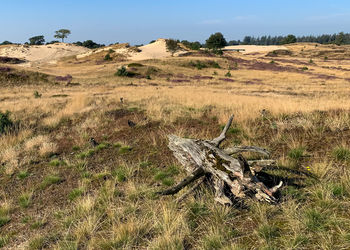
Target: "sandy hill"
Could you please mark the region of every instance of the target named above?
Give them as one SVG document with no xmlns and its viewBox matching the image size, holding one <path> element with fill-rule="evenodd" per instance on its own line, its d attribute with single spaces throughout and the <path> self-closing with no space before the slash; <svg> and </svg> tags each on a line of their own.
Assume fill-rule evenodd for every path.
<svg viewBox="0 0 350 250">
<path fill-rule="evenodd" d="M 76 56 L 77 59 L 81 59 L 84 58 L 84 59 L 89 58 L 100 57 L 98 56 L 104 55 L 108 53 L 112 53 L 121 54 L 126 56 L 130 53 L 134 51 L 135 51 L 135 47 L 130 47 L 129 43 L 125 43 L 121 44 L 116 44 L 87 51 L 87 52 L 80 54 Z"/>
<path fill-rule="evenodd" d="M 151 43 L 147 45 L 139 47 L 140 52 L 135 53 L 128 59 L 136 61 L 151 59 L 157 59 L 169 57 L 171 56 L 171 53 L 167 51 L 166 44 L 166 39 L 160 39 L 157 40 L 153 43 Z M 185 52 L 186 51 L 182 50 L 174 54 L 176 56 L 185 53 Z"/>
<path fill-rule="evenodd" d="M 53 63 L 57 60 L 64 57 L 85 53 L 90 50 L 87 48 L 70 44 L 60 43 L 45 45 L 36 46 L 22 45 L 0 46 L 0 56 L 14 57 L 28 61 L 26 66 L 31 65 L 34 63 Z"/>
<path fill-rule="evenodd" d="M 152 59 L 161 59 L 171 57 L 171 53 L 167 51 L 166 44 L 166 39 L 159 39 L 152 43 L 139 47 L 131 46 L 127 43 L 120 44 L 116 44 L 88 51 L 78 55 L 76 55 L 76 59 L 81 63 L 86 64 L 93 62 L 106 62 L 109 60 L 105 60 L 105 56 L 109 55 L 111 59 L 108 61 L 112 62 L 116 62 L 128 60 L 129 61 L 138 61 Z M 173 55 L 176 56 L 187 52 L 180 43 L 181 50 Z"/>
</svg>

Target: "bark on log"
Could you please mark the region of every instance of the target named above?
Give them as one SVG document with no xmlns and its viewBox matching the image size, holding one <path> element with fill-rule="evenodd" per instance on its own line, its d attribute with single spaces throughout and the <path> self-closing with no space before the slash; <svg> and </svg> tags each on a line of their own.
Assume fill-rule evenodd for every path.
<svg viewBox="0 0 350 250">
<path fill-rule="evenodd" d="M 232 205 L 234 200 L 240 199 L 243 200 L 250 197 L 260 201 L 265 201 L 273 203 L 277 199 L 272 195 L 282 186 L 282 182 L 275 186 L 269 189 L 255 175 L 255 171 L 250 168 L 250 164 L 255 164 L 260 166 L 259 161 L 247 162 L 240 154 L 238 159 L 231 157 L 230 154 L 248 151 L 253 152 L 261 153 L 265 155 L 269 155 L 268 151 L 254 146 L 244 147 L 237 147 L 227 150 L 219 148 L 220 144 L 226 139 L 226 134 L 233 120 L 233 116 L 231 116 L 220 136 L 212 140 L 188 139 L 183 138 L 173 135 L 169 135 L 169 147 L 177 159 L 185 168 L 189 175 L 185 179 L 175 186 L 165 191 L 159 192 L 159 194 L 168 195 L 177 193 L 183 188 L 204 175 L 209 176 L 210 183 L 213 187 L 215 191 L 215 201 L 225 205 Z M 267 162 L 265 161 L 260 164 L 272 164 L 271 161 Z"/>
</svg>

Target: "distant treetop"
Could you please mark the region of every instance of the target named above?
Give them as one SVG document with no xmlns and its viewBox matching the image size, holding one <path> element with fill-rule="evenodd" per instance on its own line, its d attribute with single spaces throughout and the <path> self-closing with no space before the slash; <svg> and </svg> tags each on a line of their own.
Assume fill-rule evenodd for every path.
<svg viewBox="0 0 350 250">
<path fill-rule="evenodd" d="M 350 44 L 350 33 L 341 32 L 338 34 L 325 34 L 317 36 L 309 35 L 311 36 L 303 36 L 295 37 L 294 35 L 282 36 L 260 36 L 262 37 L 246 36 L 244 37 L 243 41 L 238 40 L 238 41 L 235 40 L 229 41 L 228 45 L 238 45 L 242 44 L 247 45 L 278 45 L 297 42 L 307 42 L 325 44 L 339 44 L 337 45 L 346 44 Z"/>
<path fill-rule="evenodd" d="M 44 36 L 42 35 L 38 36 L 36 36 L 29 38 L 29 44 L 32 45 L 43 45 L 45 42 Z"/>
<path fill-rule="evenodd" d="M 104 44 L 100 44 L 93 42 L 95 41 L 89 40 L 87 40 L 83 42 L 78 41 L 72 44 L 74 44 L 78 46 L 82 46 L 90 49 L 94 49 L 106 46 Z"/>
<path fill-rule="evenodd" d="M 55 31 L 55 33 L 54 37 L 58 39 L 62 39 L 62 42 L 64 42 L 64 39 L 68 37 L 69 34 L 70 36 L 71 32 L 71 31 L 67 29 L 61 29 L 57 31 Z"/>
<path fill-rule="evenodd" d="M 218 32 L 216 33 L 211 35 L 206 41 L 206 47 L 210 49 L 214 49 L 215 50 L 220 49 L 227 45 L 227 42 L 222 33 Z"/>
</svg>

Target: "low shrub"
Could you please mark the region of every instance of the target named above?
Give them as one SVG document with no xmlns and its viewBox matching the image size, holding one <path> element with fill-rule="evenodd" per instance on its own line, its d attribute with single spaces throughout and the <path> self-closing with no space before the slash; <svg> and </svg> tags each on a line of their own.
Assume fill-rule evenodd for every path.
<svg viewBox="0 0 350 250">
<path fill-rule="evenodd" d="M 14 126 L 14 124 L 12 120 L 10 118 L 10 113 L 11 112 L 7 111 L 4 113 L 0 111 L 0 135 L 4 133 Z"/>
<path fill-rule="evenodd" d="M 127 70 L 123 65 L 122 67 L 118 69 L 116 73 L 114 74 L 115 76 L 126 77 L 131 77 L 135 76 L 135 73 L 127 71 Z"/>
<path fill-rule="evenodd" d="M 34 98 L 41 98 L 42 94 L 41 95 L 38 91 L 34 91 L 33 96 L 34 94 Z"/>
<path fill-rule="evenodd" d="M 105 61 L 109 61 L 113 60 L 109 53 L 107 54 L 106 55 L 104 58 Z"/>
<path fill-rule="evenodd" d="M 139 63 L 132 63 L 128 64 L 128 67 L 144 67 L 144 65 Z"/>
<path fill-rule="evenodd" d="M 231 77 L 232 76 L 230 71 L 228 71 L 225 75 L 225 77 Z"/>
</svg>

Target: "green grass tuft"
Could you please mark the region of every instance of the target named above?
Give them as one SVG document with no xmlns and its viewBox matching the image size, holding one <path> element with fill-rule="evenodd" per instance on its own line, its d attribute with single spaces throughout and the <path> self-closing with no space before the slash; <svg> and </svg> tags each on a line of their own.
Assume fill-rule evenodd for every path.
<svg viewBox="0 0 350 250">
<path fill-rule="evenodd" d="M 343 147 L 339 146 L 341 147 L 336 147 L 332 152 L 332 156 L 338 161 L 349 161 L 350 159 L 350 149 Z"/>
<path fill-rule="evenodd" d="M 272 241 L 273 239 L 278 237 L 279 235 L 279 230 L 275 225 L 263 224 L 258 229 L 258 235 L 262 238 L 268 243 Z"/>
<path fill-rule="evenodd" d="M 26 170 L 22 170 L 24 171 L 20 171 L 17 176 L 18 179 L 22 180 L 26 178 L 30 175 L 28 171 Z"/>
<path fill-rule="evenodd" d="M 5 225 L 11 221 L 11 218 L 8 216 L 0 215 L 0 228 Z"/>
<path fill-rule="evenodd" d="M 2 236 L 0 234 L 0 248 L 2 248 L 6 246 L 10 240 L 10 237 L 6 235 Z"/>
<path fill-rule="evenodd" d="M 112 176 L 115 177 L 118 182 L 123 182 L 127 180 L 127 169 L 123 166 L 118 166 L 117 168 L 112 171 Z"/>
<path fill-rule="evenodd" d="M 85 191 L 79 188 L 75 188 L 77 189 L 74 189 L 69 193 L 68 198 L 70 201 L 74 201 L 77 198 L 83 195 L 84 192 Z"/>
<path fill-rule="evenodd" d="M 162 184 L 166 186 L 170 186 L 174 184 L 174 179 L 172 178 L 178 174 L 179 174 L 179 170 L 177 166 L 173 165 L 168 168 L 169 169 L 157 171 L 154 177 L 154 180 L 162 182 Z"/>
<path fill-rule="evenodd" d="M 299 161 L 303 158 L 305 153 L 305 149 L 302 147 L 296 147 L 298 148 L 294 148 L 289 151 L 288 155 L 289 159 L 290 159 L 294 161 Z"/>
<path fill-rule="evenodd" d="M 67 164 L 63 161 L 56 159 L 54 159 L 50 161 L 49 165 L 51 166 L 55 166 L 55 167 L 59 166 L 63 166 Z"/>
<path fill-rule="evenodd" d="M 305 223 L 307 228 L 312 231 L 321 231 L 325 229 L 327 224 L 327 216 L 323 213 L 322 213 L 315 208 L 314 208 L 307 210 L 305 213 L 306 223 Z"/>
<path fill-rule="evenodd" d="M 120 147 L 118 152 L 121 154 L 124 154 L 130 152 L 132 149 L 132 147 L 128 146 L 122 146 Z"/>
<path fill-rule="evenodd" d="M 19 197 L 18 199 L 20 207 L 23 208 L 28 208 L 31 204 L 32 194 L 27 192 L 26 193 L 22 193 Z"/>
<path fill-rule="evenodd" d="M 62 180 L 62 178 L 56 175 L 49 175 L 47 176 L 46 176 L 40 185 L 40 188 L 43 189 L 47 188 L 49 186 L 60 183 Z"/>
</svg>

